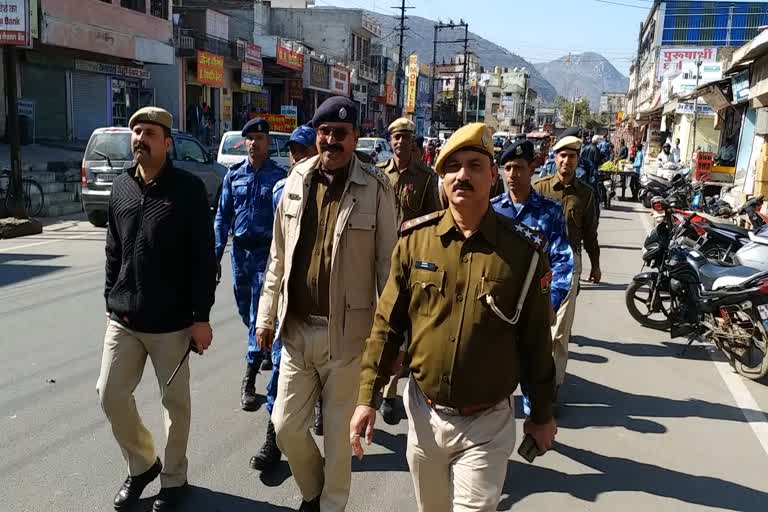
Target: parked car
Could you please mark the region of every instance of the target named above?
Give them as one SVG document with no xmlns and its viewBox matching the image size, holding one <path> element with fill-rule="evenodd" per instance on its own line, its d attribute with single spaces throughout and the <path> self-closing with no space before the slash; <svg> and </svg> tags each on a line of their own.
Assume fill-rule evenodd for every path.
<svg viewBox="0 0 768 512">
<path fill-rule="evenodd" d="M 131 145 L 131 130 L 125 127 L 107 127 L 94 130 L 86 147 L 81 167 L 81 202 L 89 220 L 94 226 L 103 227 L 107 225 L 107 212 L 112 183 L 117 176 L 133 165 L 134 161 Z M 222 184 L 227 168 L 214 162 L 201 143 L 191 135 L 173 130 L 173 144 L 170 155 L 174 165 L 199 177 L 205 185 L 210 206 L 215 210 Z"/>
<path fill-rule="evenodd" d="M 385 161 L 393 157 L 393 150 L 389 142 L 382 138 L 358 138 L 357 150 L 368 154 L 374 162 L 380 162 Z"/>
<path fill-rule="evenodd" d="M 239 131 L 227 131 L 223 136 L 219 148 L 217 159 L 218 163 L 228 168 L 233 165 L 241 162 L 248 157 L 244 139 Z M 285 145 L 290 138 L 290 134 L 278 132 L 270 132 L 271 143 L 271 147 L 269 151 L 270 158 L 283 168 L 288 169 L 290 166 L 289 153 Z"/>
</svg>

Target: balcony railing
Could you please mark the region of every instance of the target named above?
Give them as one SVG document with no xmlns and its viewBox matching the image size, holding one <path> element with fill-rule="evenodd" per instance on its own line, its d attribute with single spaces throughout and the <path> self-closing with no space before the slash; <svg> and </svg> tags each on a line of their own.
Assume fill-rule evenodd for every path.
<svg viewBox="0 0 768 512">
<path fill-rule="evenodd" d="M 241 59 L 244 50 L 238 47 L 236 42 L 226 40 L 200 33 L 194 29 L 176 28 L 174 31 L 174 46 L 179 49 L 181 53 L 190 53 L 196 50 L 200 50 L 235 59 Z"/>
<path fill-rule="evenodd" d="M 356 66 L 359 78 L 371 82 L 378 82 L 378 74 L 376 69 L 371 66 L 364 64 L 360 62 L 356 62 Z"/>
</svg>

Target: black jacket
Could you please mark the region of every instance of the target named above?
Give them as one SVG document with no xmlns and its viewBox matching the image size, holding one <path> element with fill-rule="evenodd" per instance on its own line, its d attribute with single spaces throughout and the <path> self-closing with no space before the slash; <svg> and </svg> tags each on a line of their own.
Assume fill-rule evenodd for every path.
<svg viewBox="0 0 768 512">
<path fill-rule="evenodd" d="M 215 299 L 217 265 L 214 249 L 214 236 L 205 187 L 201 180 L 187 172 L 173 167 L 169 160 L 165 170 L 151 185 L 142 188 L 134 167 L 117 177 L 113 183 L 109 206 L 106 248 L 106 269 L 105 294 L 107 309 L 113 319 L 136 331 L 152 333 L 174 332 L 188 327 L 194 322 L 207 322 Z"/>
</svg>

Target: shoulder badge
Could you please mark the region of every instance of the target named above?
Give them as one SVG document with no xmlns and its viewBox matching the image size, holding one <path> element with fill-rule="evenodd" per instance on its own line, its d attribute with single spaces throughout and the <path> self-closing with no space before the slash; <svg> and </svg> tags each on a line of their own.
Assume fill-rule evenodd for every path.
<svg viewBox="0 0 768 512">
<path fill-rule="evenodd" d="M 400 234 L 403 235 L 412 230 L 418 227 L 422 227 L 442 217 L 444 211 L 437 211 L 429 214 L 418 217 L 405 222 L 401 226 L 400 230 Z"/>
<path fill-rule="evenodd" d="M 547 242 L 545 237 L 539 232 L 532 229 L 524 224 L 511 219 L 502 215 L 497 214 L 497 218 L 501 220 L 502 223 L 522 239 L 531 245 L 537 250 L 544 250 Z"/>
<path fill-rule="evenodd" d="M 361 166 L 367 173 L 371 175 L 386 189 L 392 189 L 391 184 L 389 178 L 376 166 L 368 164 L 361 164 Z"/>
</svg>

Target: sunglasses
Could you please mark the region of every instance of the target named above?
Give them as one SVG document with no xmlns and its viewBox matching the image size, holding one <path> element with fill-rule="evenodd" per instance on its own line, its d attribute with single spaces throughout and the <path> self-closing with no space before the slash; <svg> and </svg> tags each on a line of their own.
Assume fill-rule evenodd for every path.
<svg viewBox="0 0 768 512">
<path fill-rule="evenodd" d="M 334 128 L 327 126 L 322 126 L 318 128 L 318 132 L 325 137 L 329 137 L 332 133 L 335 140 L 339 141 L 343 141 L 351 132 L 346 128 L 340 127 Z"/>
</svg>

